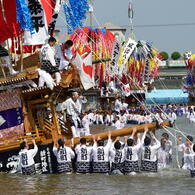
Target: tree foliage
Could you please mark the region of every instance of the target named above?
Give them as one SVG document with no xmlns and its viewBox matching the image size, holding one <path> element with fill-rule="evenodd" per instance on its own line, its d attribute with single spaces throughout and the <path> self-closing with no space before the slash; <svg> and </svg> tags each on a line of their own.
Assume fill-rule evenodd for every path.
<svg viewBox="0 0 195 195">
<path fill-rule="evenodd" d="M 164 61 L 168 60 L 169 56 L 167 52 L 163 51 L 161 53 L 160 51 L 160 56 L 161 56 L 163 61 Z"/>
</svg>

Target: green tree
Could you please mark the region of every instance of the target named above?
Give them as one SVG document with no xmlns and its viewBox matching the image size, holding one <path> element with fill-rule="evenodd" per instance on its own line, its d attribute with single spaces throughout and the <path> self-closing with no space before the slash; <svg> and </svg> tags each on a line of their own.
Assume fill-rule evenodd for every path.
<svg viewBox="0 0 195 195">
<path fill-rule="evenodd" d="M 174 60 L 176 60 L 180 59 L 181 55 L 179 52 L 176 51 L 171 54 L 171 58 Z"/>
<path fill-rule="evenodd" d="M 161 56 L 163 61 L 164 61 L 168 60 L 169 56 L 167 52 L 163 51 L 161 53 L 160 51 L 160 56 Z"/>
</svg>

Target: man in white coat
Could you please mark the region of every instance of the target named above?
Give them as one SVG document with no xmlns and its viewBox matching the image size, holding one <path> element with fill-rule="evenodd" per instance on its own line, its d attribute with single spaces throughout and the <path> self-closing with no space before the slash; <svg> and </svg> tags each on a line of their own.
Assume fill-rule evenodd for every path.
<svg viewBox="0 0 195 195">
<path fill-rule="evenodd" d="M 71 40 L 67 40 L 66 42 L 61 45 L 58 46 L 56 50 L 55 57 L 58 64 L 59 68 L 60 71 L 67 70 L 73 56 L 73 55 L 71 51 L 71 47 L 73 46 L 73 42 Z"/>
<path fill-rule="evenodd" d="M 55 53 L 55 49 L 54 47 L 56 43 L 56 39 L 54 37 L 50 37 L 48 41 L 48 44 L 42 46 L 40 55 L 41 65 L 41 70 L 39 72 L 40 77 L 39 78 L 39 87 L 45 86 L 43 85 L 49 81 L 46 80 L 51 79 L 51 83 L 52 82 L 52 78 L 47 75 L 47 73 L 51 75 L 54 74 L 55 74 L 56 79 L 56 83 L 57 85 L 59 84 L 61 79 L 61 74 L 60 76 L 59 70 L 56 64 L 55 57 L 54 59 Z"/>
<path fill-rule="evenodd" d="M 135 129 L 133 129 L 133 132 L 130 138 L 128 140 L 126 136 L 125 139 L 125 145 L 124 149 L 125 151 L 125 155 L 124 170 L 125 174 L 127 174 L 139 172 L 139 170 L 138 157 L 141 145 L 140 136 L 140 134 L 137 135 L 137 141 L 136 145 L 135 142 L 134 137 L 137 130 Z"/>
<path fill-rule="evenodd" d="M 75 155 L 73 151 L 70 147 L 66 146 L 65 147 L 65 143 L 64 139 L 60 138 L 58 141 L 58 145 L 56 141 L 54 141 L 53 152 L 57 159 L 57 167 L 58 173 L 71 173 L 73 169 L 72 168 L 72 159 L 74 159 Z"/>
<path fill-rule="evenodd" d="M 69 98 L 61 104 L 59 109 L 57 110 L 64 111 L 64 120 L 70 123 L 72 133 L 73 137 L 78 137 L 80 136 L 80 132 L 79 128 L 81 127 L 81 121 L 80 117 L 82 106 L 82 102 L 79 97 L 80 97 L 78 93 L 79 92 L 73 91 L 70 98 Z"/>
<path fill-rule="evenodd" d="M 21 167 L 22 169 L 22 173 L 25 175 L 31 175 L 36 173 L 35 168 L 35 163 L 34 158 L 38 151 L 38 148 L 36 144 L 35 140 L 32 140 L 34 147 L 33 149 L 29 149 L 29 147 L 27 142 L 26 140 L 24 141 L 20 144 L 20 147 L 21 149 L 19 153 Z"/>
<path fill-rule="evenodd" d="M 86 140 L 86 138 L 81 138 L 80 140 L 80 144 L 76 146 L 75 150 L 76 156 L 77 154 L 76 165 L 76 172 L 79 173 L 90 173 L 91 171 L 91 162 L 92 150 L 92 146 L 87 146 L 86 143 L 87 145 Z"/>
<path fill-rule="evenodd" d="M 92 156 L 93 166 L 92 164 L 93 172 L 96 173 L 109 173 L 110 169 L 109 158 L 109 152 L 112 145 L 111 134 L 111 132 L 109 132 L 108 137 L 108 141 L 105 147 L 104 144 L 104 140 L 103 140 L 100 138 L 96 141 L 94 136 L 94 143 L 92 151 Z"/>
<path fill-rule="evenodd" d="M 151 144 L 151 138 L 147 136 L 146 138 L 146 133 L 148 132 L 148 128 L 146 126 L 145 131 L 142 137 L 141 146 L 142 154 L 141 167 L 141 171 L 153 172 L 157 172 L 157 153 L 161 145 L 159 141 L 156 138 L 152 132 L 151 135 L 151 136 L 153 140 L 153 144 Z"/>
</svg>

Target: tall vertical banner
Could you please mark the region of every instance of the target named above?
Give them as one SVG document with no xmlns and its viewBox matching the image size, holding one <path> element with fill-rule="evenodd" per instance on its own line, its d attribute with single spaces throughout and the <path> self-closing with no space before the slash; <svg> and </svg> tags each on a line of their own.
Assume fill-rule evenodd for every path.
<svg viewBox="0 0 195 195">
<path fill-rule="evenodd" d="M 143 76 L 144 82 L 149 82 L 150 78 L 150 62 L 148 58 L 146 60 L 144 72 L 144 76 L 143 74 L 144 78 Z"/>
<path fill-rule="evenodd" d="M 120 54 L 121 45 L 119 41 L 119 40 L 116 39 L 113 45 L 112 51 L 112 55 L 110 56 L 112 56 L 111 61 L 109 65 L 110 65 L 109 68 L 109 73 L 112 77 L 113 76 L 118 73 L 118 62 Z"/>
<path fill-rule="evenodd" d="M 124 66 L 126 64 L 130 56 L 134 50 L 137 44 L 138 43 L 134 40 L 130 38 L 129 39 L 124 49 L 122 54 L 123 64 Z"/>
<path fill-rule="evenodd" d="M 48 34 L 52 36 L 54 31 L 58 16 L 60 11 L 61 5 L 62 5 L 61 0 L 56 0 L 56 4 L 54 10 L 51 20 L 48 26 Z"/>
<path fill-rule="evenodd" d="M 0 103 L 1 101 L 0 108 L 0 137 L 2 138 L 8 136 L 13 136 L 18 134 L 23 133 L 23 122 L 22 105 L 20 96 L 20 92 L 17 88 L 13 90 L 0 93 Z"/>
<path fill-rule="evenodd" d="M 33 34 L 29 33 L 31 32 L 27 30 L 24 32 L 24 45 L 36 45 L 45 44 L 46 41 L 49 37 L 48 33 L 48 29 L 46 17 L 43 7 L 41 3 L 41 0 L 28 0 L 28 7 L 30 11 L 32 23 L 35 30 L 35 33 Z"/>
</svg>

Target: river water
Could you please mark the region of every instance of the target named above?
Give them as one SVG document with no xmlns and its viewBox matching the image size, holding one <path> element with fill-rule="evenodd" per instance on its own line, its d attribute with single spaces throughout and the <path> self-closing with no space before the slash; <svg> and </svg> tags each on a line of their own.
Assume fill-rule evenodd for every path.
<svg viewBox="0 0 195 195">
<path fill-rule="evenodd" d="M 0 173 L 0 195 L 25 194 L 29 194 L 54 194 L 81 195 L 126 195 L 137 195 L 141 194 L 148 195 L 164 195 L 168 194 L 187 195 L 195 195 L 195 179 L 191 178 L 189 172 L 177 168 L 177 164 L 175 159 L 176 153 L 175 149 L 173 149 L 173 164 L 169 169 L 162 170 L 157 173 L 149 174 L 143 173 L 132 176 L 122 175 L 112 175 L 90 174 L 86 175 L 74 174 L 69 175 L 61 174 L 60 175 L 56 174 L 41 175 L 29 176 L 24 176 L 20 174 L 12 174 Z M 195 135 L 195 124 L 190 124 L 185 118 L 181 118 L 177 120 L 177 125 L 179 129 L 188 134 Z M 158 131 L 158 135 L 166 131 L 162 130 L 163 131 Z M 175 132 L 172 129 L 171 131 L 174 135 Z M 181 156 L 178 157 L 181 159 Z"/>
</svg>

